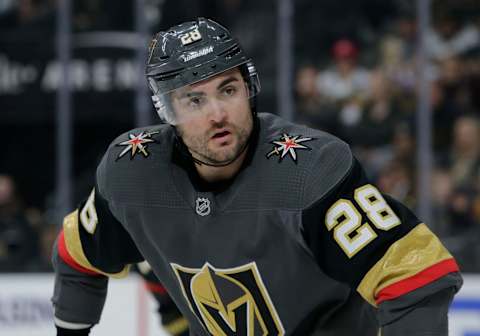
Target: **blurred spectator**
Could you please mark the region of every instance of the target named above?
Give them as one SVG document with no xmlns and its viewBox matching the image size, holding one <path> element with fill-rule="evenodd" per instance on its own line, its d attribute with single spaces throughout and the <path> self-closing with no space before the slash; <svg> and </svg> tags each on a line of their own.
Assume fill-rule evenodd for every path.
<svg viewBox="0 0 480 336">
<path fill-rule="evenodd" d="M 332 48 L 332 54 L 334 66 L 320 72 L 317 79 L 317 88 L 325 104 L 328 104 L 337 111 L 338 127 L 350 126 L 358 123 L 361 118 L 362 112 L 362 103 L 369 97 L 370 79 L 370 73 L 365 69 L 357 65 L 357 58 L 359 50 L 351 40 L 346 39 L 342 39 L 335 42 Z"/>
<path fill-rule="evenodd" d="M 372 177 L 375 177 L 395 155 L 395 148 L 391 149 L 399 122 L 406 118 L 400 108 L 400 105 L 393 93 L 391 84 L 381 71 L 377 71 L 372 73 L 370 81 L 370 97 L 360 108 L 360 114 L 358 120 L 349 124 L 343 125 L 339 133 L 343 139 L 350 143 L 356 153 L 362 161 Z M 408 160 L 412 160 L 409 155 Z"/>
<path fill-rule="evenodd" d="M 296 58 L 304 62 L 318 62 L 323 65 L 331 57 L 323 52 L 329 49 L 334 41 L 346 36 L 350 37 L 364 47 L 362 54 L 362 60 L 369 59 L 370 54 L 364 58 L 365 54 L 369 53 L 378 42 L 377 37 L 382 33 L 381 28 L 384 24 L 390 22 L 397 10 L 395 1 L 364 0 L 360 1 L 351 1 L 347 3 L 343 1 L 331 0 L 314 1 L 310 0 L 296 0 L 291 2 L 296 6 L 294 10 L 295 36 L 294 42 Z"/>
<path fill-rule="evenodd" d="M 480 45 L 480 31 L 475 25 L 462 22 L 458 17 L 451 13 L 449 8 L 442 10 L 444 12 L 437 14 L 434 18 L 434 22 L 433 29 L 429 31 L 426 40 L 427 51 L 432 60 L 439 61 L 464 54 Z"/>
<path fill-rule="evenodd" d="M 453 130 L 453 141 L 447 164 L 448 169 L 452 185 L 452 191 L 446 206 L 448 210 L 448 216 L 450 220 L 450 225 L 447 231 L 449 234 L 456 235 L 463 234 L 473 229 L 480 224 L 479 219 L 476 215 L 476 208 L 478 200 L 479 186 L 476 182 L 480 180 L 480 121 L 472 116 L 466 115 L 458 118 L 455 122 Z"/>
<path fill-rule="evenodd" d="M 415 157 L 416 147 L 416 143 L 414 134 L 414 130 L 411 125 L 409 125 L 408 121 L 402 121 L 395 126 L 392 142 L 392 155 L 393 159 L 404 163 L 409 166 L 410 171 L 413 172 L 415 168 L 416 161 Z"/>
<path fill-rule="evenodd" d="M 395 18 L 391 31 L 384 36 L 380 41 L 379 60 L 380 66 L 390 80 L 396 85 L 405 89 L 413 89 L 415 85 L 414 56 L 415 56 L 417 36 L 417 24 L 414 14 L 410 11 L 404 11 Z"/>
<path fill-rule="evenodd" d="M 298 69 L 296 76 L 296 84 L 295 88 L 296 94 L 297 117 L 298 121 L 315 128 L 335 133 L 336 120 L 337 114 L 335 109 L 330 104 L 325 104 L 321 97 L 316 85 L 316 81 L 318 76 L 318 69 L 312 65 L 304 65 Z"/>
<path fill-rule="evenodd" d="M 350 142 L 352 146 L 368 147 L 368 148 L 388 146 L 391 143 L 394 130 L 396 124 L 401 115 L 397 105 L 392 95 L 390 84 L 382 73 L 378 71 L 373 73 L 370 77 L 369 99 L 361 107 L 358 119 L 352 120 L 350 124 L 346 124 L 342 129 L 342 137 Z"/>
<path fill-rule="evenodd" d="M 332 48 L 332 54 L 334 66 L 319 73 L 317 84 L 318 89 L 321 95 L 326 99 L 334 101 L 344 101 L 356 98 L 363 98 L 368 95 L 369 83 L 370 76 L 368 71 L 362 68 L 357 65 L 358 49 L 352 41 L 348 39 L 342 39 L 335 42 Z"/>
<path fill-rule="evenodd" d="M 444 155 L 450 146 L 452 139 L 452 135 L 454 123 L 461 113 L 454 100 L 450 99 L 446 94 L 444 87 L 440 81 L 433 81 L 431 84 L 431 93 L 430 98 L 432 111 L 433 133 L 433 147 L 437 155 Z"/>
<path fill-rule="evenodd" d="M 465 272 L 479 271 L 480 257 L 480 249 L 478 243 L 478 236 L 480 233 L 480 218 L 478 210 L 479 202 L 478 191 L 471 187 L 467 187 L 455 188 L 449 171 L 442 168 L 438 168 L 434 171 L 432 183 L 432 198 L 434 227 L 436 232 L 443 237 L 444 242 L 456 257 L 462 270 Z"/>
<path fill-rule="evenodd" d="M 395 198 L 405 204 L 412 206 L 414 202 L 414 195 L 416 191 L 413 187 L 414 185 L 410 172 L 407 166 L 402 162 L 394 160 L 383 168 L 378 177 L 377 184 L 381 191 Z"/>
<path fill-rule="evenodd" d="M 472 112 L 471 98 L 472 93 L 470 90 L 469 83 L 467 80 L 469 74 L 466 71 L 467 69 L 463 63 L 463 60 L 457 57 L 453 57 L 443 60 L 440 64 L 439 79 L 444 89 L 447 101 L 449 101 L 465 112 Z"/>
<path fill-rule="evenodd" d="M 450 220 L 450 225 L 447 231 L 450 235 L 468 234 L 472 230 L 476 228 L 480 223 L 475 216 L 475 206 L 476 198 L 478 194 L 478 190 L 471 185 L 464 185 L 460 186 L 456 186 L 452 192 L 451 196 L 447 205 L 449 222 Z"/>
<path fill-rule="evenodd" d="M 6 175 L 0 175 L 0 271 L 27 271 L 32 263 L 37 254 L 38 248 L 38 239 L 35 231 L 25 213 L 17 194 L 15 184 L 12 178 Z"/>
<path fill-rule="evenodd" d="M 464 72 L 466 76 L 466 81 L 468 82 L 470 95 L 470 100 L 472 112 L 479 116 L 480 114 L 480 94 L 473 94 L 480 92 L 480 48 L 475 55 L 466 59 L 462 61 L 464 68 Z"/>
<path fill-rule="evenodd" d="M 458 118 L 455 122 L 453 133 L 453 141 L 449 158 L 450 172 L 454 183 L 456 187 L 470 186 L 473 181 L 477 181 L 480 177 L 480 122 L 478 118 L 466 115 Z"/>
<path fill-rule="evenodd" d="M 318 91 L 316 87 L 316 79 L 318 75 L 318 70 L 315 66 L 311 65 L 306 65 L 301 67 L 297 72 L 296 83 L 296 90 L 300 103 L 307 103 L 307 106 L 313 105 L 317 105 L 320 101 L 320 96 Z M 307 110 L 312 110 L 311 114 L 312 113 L 316 113 L 315 108 L 307 108 Z"/>
<path fill-rule="evenodd" d="M 388 148 L 362 151 L 358 155 L 372 179 L 376 180 L 380 190 L 397 198 L 412 208 L 416 208 L 416 180 L 415 139 L 411 128 L 405 120 L 395 124 L 391 144 Z"/>
<path fill-rule="evenodd" d="M 462 186 L 455 186 L 449 171 L 443 168 L 437 167 L 434 171 L 432 177 L 432 202 L 435 228 L 438 233 L 443 236 L 455 236 L 469 233 L 477 228 L 480 224 L 478 215 L 476 212 L 478 190 L 474 185 Z"/>
</svg>

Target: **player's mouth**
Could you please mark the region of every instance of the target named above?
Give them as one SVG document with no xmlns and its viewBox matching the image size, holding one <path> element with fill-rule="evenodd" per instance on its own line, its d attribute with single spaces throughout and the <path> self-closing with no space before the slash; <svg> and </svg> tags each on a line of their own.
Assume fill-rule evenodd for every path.
<svg viewBox="0 0 480 336">
<path fill-rule="evenodd" d="M 227 130 L 222 130 L 220 131 L 215 133 L 211 138 L 213 140 L 218 143 L 222 143 L 227 142 L 231 135 L 231 132 Z"/>
</svg>

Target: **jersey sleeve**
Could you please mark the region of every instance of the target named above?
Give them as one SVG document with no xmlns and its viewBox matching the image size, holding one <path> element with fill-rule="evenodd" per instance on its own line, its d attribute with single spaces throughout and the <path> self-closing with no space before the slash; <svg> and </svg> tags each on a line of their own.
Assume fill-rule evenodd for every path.
<svg viewBox="0 0 480 336">
<path fill-rule="evenodd" d="M 335 147 L 335 152 L 348 150 L 349 155 L 343 157 L 349 164 L 343 175 L 328 192 L 312 202 L 303 212 L 302 217 L 304 237 L 318 263 L 327 274 L 357 290 L 366 301 L 375 306 L 389 300 L 393 300 L 435 282 L 439 290 L 449 287 L 459 286 L 458 275 L 454 281 L 446 275 L 459 272 L 457 264 L 452 256 L 427 226 L 423 223 L 404 205 L 388 195 L 384 195 L 372 184 L 368 180 L 360 164 L 351 154 L 345 145 Z"/>
<path fill-rule="evenodd" d="M 53 249 L 53 263 L 56 274 L 53 302 L 55 310 L 55 317 L 63 321 L 78 323 L 88 323 L 93 324 L 98 322 L 102 311 L 109 277 L 118 278 L 125 277 L 128 273 L 130 265 L 144 260 L 132 239 L 121 223 L 115 217 L 110 210 L 108 202 L 99 191 L 104 184 L 103 161 L 97 170 L 96 185 L 86 199 L 80 203 L 77 209 L 64 218 L 63 225 Z"/>
<path fill-rule="evenodd" d="M 63 228 L 58 237 L 58 253 L 62 260 L 74 269 L 87 274 L 102 274 L 109 277 L 118 278 L 124 277 L 128 274 L 129 264 L 141 261 L 142 257 L 128 233 L 110 211 L 107 202 L 98 191 L 96 186 L 86 200 L 80 204 L 79 208 L 68 215 L 64 219 Z"/>
</svg>

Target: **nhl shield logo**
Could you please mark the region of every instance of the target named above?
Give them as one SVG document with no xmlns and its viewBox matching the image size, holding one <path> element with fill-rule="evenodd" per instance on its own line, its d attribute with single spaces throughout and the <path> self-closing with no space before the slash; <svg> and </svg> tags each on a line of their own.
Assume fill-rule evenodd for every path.
<svg viewBox="0 0 480 336">
<path fill-rule="evenodd" d="M 209 215 L 211 211 L 210 200 L 207 198 L 198 197 L 196 200 L 196 213 L 201 216 L 205 216 Z"/>
<path fill-rule="evenodd" d="M 236 335 L 247 336 L 285 336 L 285 330 L 273 303 L 263 282 L 255 262 L 237 267 L 225 269 L 216 268 L 207 262 L 200 268 L 189 268 L 176 264 L 171 264 L 183 293 L 191 309 L 199 319 L 210 335 L 219 336 L 232 336 Z"/>
</svg>

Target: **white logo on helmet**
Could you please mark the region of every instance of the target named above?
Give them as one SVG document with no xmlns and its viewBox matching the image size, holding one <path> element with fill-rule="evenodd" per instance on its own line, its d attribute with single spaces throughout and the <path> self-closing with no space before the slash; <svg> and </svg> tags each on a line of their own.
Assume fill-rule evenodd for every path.
<svg viewBox="0 0 480 336">
<path fill-rule="evenodd" d="M 181 55 L 180 58 L 185 62 L 187 62 L 196 58 L 207 55 L 208 54 L 213 52 L 213 46 L 211 46 L 198 50 L 190 52 L 186 55 Z"/>
</svg>

